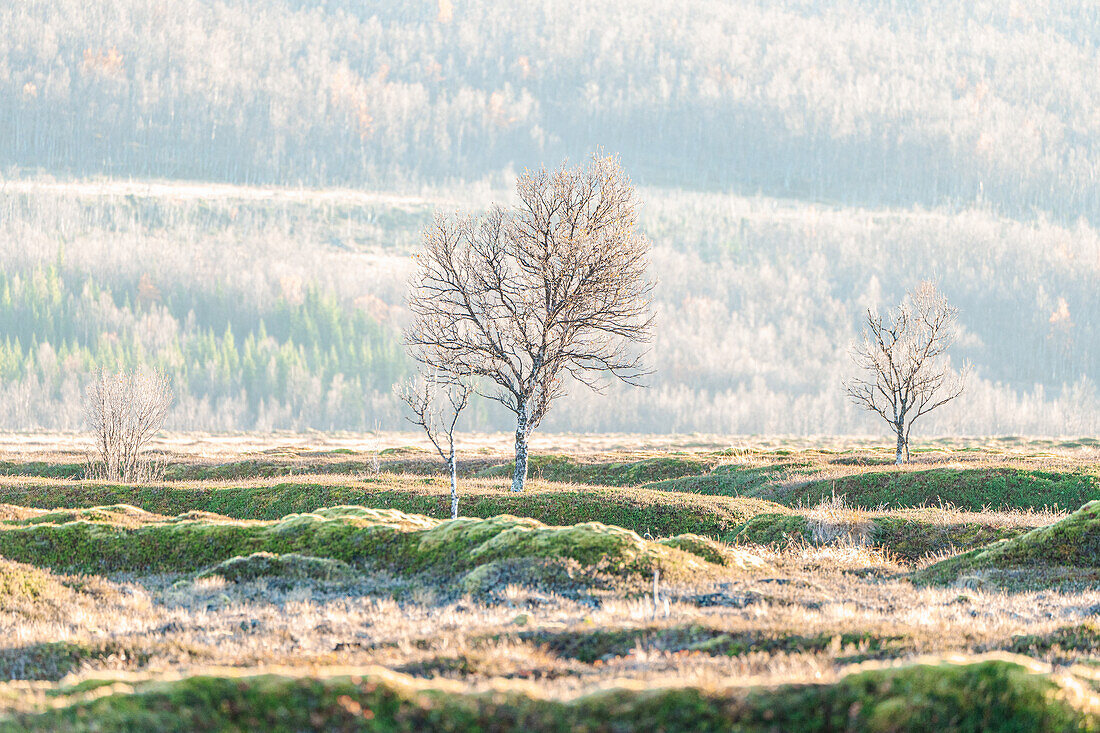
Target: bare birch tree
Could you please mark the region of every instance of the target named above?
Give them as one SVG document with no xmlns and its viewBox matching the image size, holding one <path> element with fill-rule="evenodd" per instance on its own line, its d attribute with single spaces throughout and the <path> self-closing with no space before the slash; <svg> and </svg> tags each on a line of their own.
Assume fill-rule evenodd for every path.
<svg viewBox="0 0 1100 733">
<path fill-rule="evenodd" d="M 422 377 L 412 383 L 395 387 L 395 391 L 411 410 L 413 414 L 409 421 L 421 427 L 446 465 L 450 480 L 451 513 L 453 520 L 458 518 L 457 468 L 454 435 L 459 416 L 468 405 L 472 390 L 468 381 L 463 380 L 446 382 L 428 377 Z"/>
<path fill-rule="evenodd" d="M 94 455 L 86 472 L 87 477 L 113 481 L 136 482 L 154 480 L 159 477 L 158 465 L 142 457 L 142 450 L 163 425 L 172 401 L 172 392 L 169 377 L 161 372 L 122 371 L 114 374 L 99 370 L 94 374 L 86 395 L 84 407 L 86 424 L 93 433 L 95 441 Z"/>
<path fill-rule="evenodd" d="M 958 373 L 951 368 L 946 353 L 958 336 L 957 309 L 949 304 L 932 283 L 925 281 L 907 295 L 900 305 L 889 313 L 887 319 L 869 309 L 862 338 L 853 351 L 853 359 L 864 374 L 846 382 L 846 390 L 851 402 L 880 416 L 890 425 L 896 436 L 896 465 L 909 460 L 909 437 L 914 422 L 924 415 L 958 397 L 963 392 L 967 367 Z"/>
<path fill-rule="evenodd" d="M 565 393 L 567 377 L 599 392 L 607 375 L 633 385 L 646 373 L 635 344 L 650 339 L 652 281 L 646 276 L 649 242 L 637 232 L 636 193 L 615 158 L 594 156 L 587 166 L 525 172 L 516 183 L 517 204 L 510 208 L 494 207 L 480 219 L 438 216 L 424 234 L 408 305 L 415 317 L 405 336 L 414 358 L 432 370 L 462 378 L 476 376 L 492 387 L 483 393 L 508 408 L 516 416 L 514 491 L 522 491 L 527 476 L 528 440 L 554 400 Z"/>
</svg>

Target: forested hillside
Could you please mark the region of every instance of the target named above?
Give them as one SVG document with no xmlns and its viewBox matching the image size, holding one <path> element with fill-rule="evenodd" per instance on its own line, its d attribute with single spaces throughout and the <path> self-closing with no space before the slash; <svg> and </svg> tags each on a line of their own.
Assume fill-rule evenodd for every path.
<svg viewBox="0 0 1100 733">
<path fill-rule="evenodd" d="M 934 278 L 959 310 L 964 335 L 953 356 L 974 363 L 974 377 L 965 401 L 930 418 L 926 430 L 960 433 L 1079 433 L 1100 431 L 1100 233 L 1100 57 L 1100 11 L 1082 1 L 952 3 L 945 0 L 620 1 L 591 4 L 471 0 L 389 3 L 342 0 L 15 0 L 0 8 L 0 427 L 80 427 L 79 393 L 95 365 L 151 363 L 172 372 L 178 397 L 171 424 L 183 428 L 374 428 L 403 424 L 389 387 L 408 370 L 400 342 L 404 289 L 419 231 L 435 211 L 476 210 L 506 198 L 515 170 L 582 157 L 600 146 L 617 155 L 641 189 L 643 227 L 653 242 L 658 316 L 649 389 L 576 396 L 547 418 L 553 430 L 862 433 L 874 425 L 844 401 L 840 383 L 850 370 L 848 351 L 866 307 L 885 308 L 924 278 Z M 507 427 L 502 415 L 478 403 L 471 427 Z"/>
<path fill-rule="evenodd" d="M 240 305 L 239 294 L 217 288 L 163 291 L 147 277 L 113 286 L 66 268 L 59 263 L 0 278 L 0 380 L 17 386 L 15 399 L 6 406 L 11 425 L 59 423 L 50 413 L 69 413 L 60 424 L 72 426 L 74 409 L 80 405 L 80 379 L 100 365 L 149 366 L 168 371 L 182 401 L 177 407 L 177 422 L 209 428 L 371 425 L 379 408 L 377 394 L 405 374 L 403 352 L 389 331 L 358 309 L 345 310 L 336 300 L 309 288 L 294 303 L 280 297 L 267 311 Z"/>
<path fill-rule="evenodd" d="M 181 185 L 12 183 L 0 201 L 0 258 L 0 330 L 7 341 L 0 378 L 0 426 L 80 427 L 78 389 L 93 364 L 140 361 L 164 366 L 174 374 L 179 401 L 172 420 L 177 427 L 396 428 L 404 423 L 389 386 L 406 371 L 398 332 L 406 317 L 403 298 L 418 234 L 435 210 L 478 209 L 509 194 L 466 187 L 405 197 L 346 191 L 303 191 Z M 828 207 L 767 199 L 644 188 L 642 226 L 652 241 L 658 319 L 648 389 L 621 389 L 604 396 L 579 393 L 548 417 L 547 427 L 560 430 L 844 433 L 869 431 L 874 424 L 844 401 L 841 382 L 851 369 L 848 351 L 865 307 L 884 307 L 925 277 L 934 277 L 960 309 L 964 335 L 954 355 L 976 366 L 970 392 L 963 401 L 930 419 L 926 428 L 952 433 L 1087 433 L 1100 429 L 1094 375 L 1099 374 L 1100 234 L 1083 222 L 1069 228 L 1047 222 L 1022 223 L 978 211 L 954 213 Z M 507 428 L 506 416 L 482 403 L 470 416 L 470 427 Z"/>
<path fill-rule="evenodd" d="M 1100 10 L 1087 0 L 1014 0 L 957 3 L 950 0 L 798 0 L 718 2 L 714 0 L 619 0 L 590 4 L 567 1 L 436 0 L 393 3 L 350 0 L 14 0 L 0 10 L 0 162 L 23 169 L 70 173 L 322 185 L 388 186 L 411 181 L 478 178 L 508 168 L 584 154 L 597 144 L 622 154 L 626 169 L 647 185 L 725 190 L 872 205 L 989 205 L 1010 216 L 1031 217 L 1038 209 L 1066 222 L 1100 216 L 1097 44 L 1100 40 Z"/>
</svg>

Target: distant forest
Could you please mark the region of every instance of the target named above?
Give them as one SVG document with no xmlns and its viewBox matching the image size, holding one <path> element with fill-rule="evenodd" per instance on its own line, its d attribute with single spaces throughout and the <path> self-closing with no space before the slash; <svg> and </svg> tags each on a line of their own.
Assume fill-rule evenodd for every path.
<svg viewBox="0 0 1100 733">
<path fill-rule="evenodd" d="M 964 333 L 953 358 L 974 363 L 972 389 L 957 405 L 931 416 L 925 429 L 943 433 L 1096 433 L 1100 425 L 1100 7 L 1068 0 L 953 3 L 946 0 L 611 1 L 597 4 L 472 0 L 390 3 L 349 0 L 18 0 L 0 5 L 0 428 L 79 428 L 82 385 L 95 366 L 150 364 L 170 371 L 178 398 L 169 425 L 197 429 L 373 429 L 405 426 L 389 386 L 409 372 L 401 343 L 404 289 L 419 231 L 437 210 L 477 210 L 507 197 L 516 170 L 583 157 L 598 147 L 617 154 L 641 190 L 643 229 L 652 241 L 658 317 L 649 388 L 574 395 L 548 418 L 547 430 L 758 433 L 853 433 L 876 427 L 845 401 L 841 386 L 864 308 L 886 308 L 924 278 L 934 278 L 959 310 Z M 473 430 L 508 427 L 493 406 L 479 401 L 468 415 Z"/>
<path fill-rule="evenodd" d="M 869 205 L 989 205 L 1012 217 L 1044 212 L 1061 221 L 1100 217 L 1099 6 L 1087 0 L 953 2 L 949 0 L 683 0 L 612 0 L 605 2 L 478 0 L 379 2 L 364 0 L 15 0 L 0 7 L 0 160 L 9 167 L 75 174 L 316 185 L 393 186 L 410 182 L 476 179 L 508 169 L 584 155 L 598 144 L 622 155 L 625 168 L 646 185 L 730 191 Z"/>
</svg>

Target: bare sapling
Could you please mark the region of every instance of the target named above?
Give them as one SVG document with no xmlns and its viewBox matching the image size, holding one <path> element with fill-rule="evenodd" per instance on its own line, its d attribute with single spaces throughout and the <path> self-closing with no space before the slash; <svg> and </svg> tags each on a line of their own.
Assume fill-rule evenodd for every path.
<svg viewBox="0 0 1100 733">
<path fill-rule="evenodd" d="M 853 350 L 853 358 L 862 373 L 845 383 L 848 398 L 855 404 L 878 415 L 890 425 L 896 437 L 896 465 L 909 461 L 909 440 L 912 427 L 917 419 L 955 399 L 963 393 L 968 367 L 958 372 L 952 369 L 946 352 L 958 337 L 957 309 L 949 304 L 932 283 L 926 281 L 906 295 L 902 303 L 885 317 L 868 309 L 862 338 Z"/>
<path fill-rule="evenodd" d="M 460 414 L 467 407 L 473 391 L 468 381 L 441 381 L 437 379 L 421 377 L 413 383 L 395 388 L 398 394 L 414 414 L 408 421 L 421 427 L 445 464 L 450 478 L 451 513 L 453 520 L 458 518 L 457 466 L 454 436 Z"/>
<path fill-rule="evenodd" d="M 149 442 L 162 427 L 172 402 L 172 392 L 169 377 L 160 371 L 125 370 L 113 374 L 99 369 L 94 373 L 85 398 L 84 413 L 87 427 L 93 433 L 94 448 L 85 473 L 87 478 L 125 482 L 145 482 L 160 479 L 163 474 L 163 464 L 147 458 L 143 452 Z"/>
<path fill-rule="evenodd" d="M 511 490 L 522 491 L 527 477 L 529 437 L 557 398 L 565 394 L 567 378 L 600 392 L 608 375 L 635 385 L 646 372 L 636 345 L 650 340 L 652 281 L 647 278 L 648 241 L 637 232 L 636 193 L 615 158 L 594 156 L 587 166 L 525 172 L 516 183 L 518 204 L 510 208 L 494 207 L 481 218 L 437 217 L 424 233 L 408 303 L 415 319 L 405 335 L 413 357 L 432 371 L 458 378 L 478 378 L 489 387 L 483 393 L 515 414 L 515 464 Z"/>
</svg>

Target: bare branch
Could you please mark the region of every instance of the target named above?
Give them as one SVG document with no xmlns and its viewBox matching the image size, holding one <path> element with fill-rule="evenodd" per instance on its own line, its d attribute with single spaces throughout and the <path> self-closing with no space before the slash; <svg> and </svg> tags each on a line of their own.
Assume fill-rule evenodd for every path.
<svg viewBox="0 0 1100 733">
<path fill-rule="evenodd" d="M 409 408 L 412 413 L 408 420 L 422 429 L 444 462 L 448 462 L 453 454 L 455 429 L 461 413 L 468 405 L 474 390 L 469 381 L 464 379 L 452 379 L 446 375 L 434 374 L 406 383 L 394 386 L 394 392 Z"/>
</svg>

